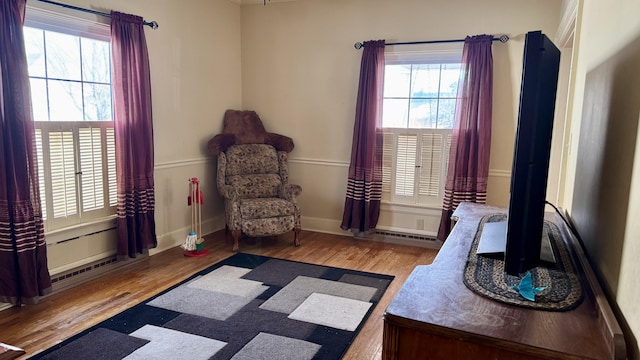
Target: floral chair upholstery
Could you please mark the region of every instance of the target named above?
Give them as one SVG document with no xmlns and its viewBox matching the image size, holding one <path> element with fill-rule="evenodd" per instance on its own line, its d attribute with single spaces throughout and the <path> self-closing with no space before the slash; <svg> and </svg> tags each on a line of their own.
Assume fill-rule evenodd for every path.
<svg viewBox="0 0 640 360">
<path fill-rule="evenodd" d="M 234 138 L 234 145 L 225 144 L 222 134 L 211 140 L 209 145 L 211 153 L 218 155 L 217 172 L 217 184 L 218 190 L 225 200 L 226 224 L 233 237 L 233 251 L 238 251 L 239 247 L 238 241 L 242 234 L 251 237 L 258 237 L 278 235 L 294 231 L 294 246 L 300 246 L 299 235 L 301 229 L 300 212 L 296 199 L 302 190 L 300 186 L 288 183 L 287 151 L 279 150 L 270 143 L 245 143 Z M 293 145 L 289 138 L 274 134 L 279 140 L 286 139 L 286 145 L 275 145 L 290 151 Z M 246 115 L 247 112 L 229 114 L 229 110 L 225 117 L 225 129 L 227 129 L 227 120 L 232 119 L 234 115 Z M 251 116 L 258 119 L 254 112 L 250 112 Z M 243 126 L 245 132 L 248 126 Z"/>
<path fill-rule="evenodd" d="M 218 171 L 217 182 L 218 190 L 225 200 L 226 220 L 227 226 L 231 232 L 234 240 L 233 251 L 238 251 L 238 241 L 241 234 L 253 237 L 258 237 L 282 234 L 294 230 L 294 244 L 299 247 L 300 217 L 300 211 L 295 197 L 301 193 L 301 186 L 288 183 L 288 174 L 287 153 L 283 151 L 276 151 L 273 146 L 266 144 L 242 144 L 233 146 L 218 155 Z"/>
</svg>

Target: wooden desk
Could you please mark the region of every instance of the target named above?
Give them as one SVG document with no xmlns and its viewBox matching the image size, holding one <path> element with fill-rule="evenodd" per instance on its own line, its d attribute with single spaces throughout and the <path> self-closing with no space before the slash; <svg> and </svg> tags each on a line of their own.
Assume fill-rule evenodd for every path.
<svg viewBox="0 0 640 360">
<path fill-rule="evenodd" d="M 505 213 L 504 209 L 463 202 L 454 213 L 457 223 L 432 265 L 417 266 L 384 313 L 383 359 L 606 359 L 622 359 L 626 357 L 625 345 L 621 330 L 590 268 L 580 248 L 558 216 L 554 214 L 548 214 L 548 219 L 555 221 L 577 262 L 581 264 L 585 299 L 577 308 L 564 312 L 553 312 L 528 309 L 504 304 L 476 295 L 464 285 L 462 277 L 469 250 L 481 218 L 486 214 Z"/>
</svg>

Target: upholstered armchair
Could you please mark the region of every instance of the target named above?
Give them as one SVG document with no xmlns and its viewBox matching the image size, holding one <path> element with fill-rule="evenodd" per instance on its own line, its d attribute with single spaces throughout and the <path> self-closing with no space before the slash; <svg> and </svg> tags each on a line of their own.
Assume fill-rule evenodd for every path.
<svg viewBox="0 0 640 360">
<path fill-rule="evenodd" d="M 281 135 L 265 132 L 261 121 L 255 112 L 228 110 L 225 114 L 223 134 L 217 135 L 209 141 L 209 153 L 218 157 L 217 170 L 217 183 L 218 191 L 225 200 L 226 225 L 233 238 L 233 251 L 238 251 L 240 238 L 243 234 L 250 237 L 258 237 L 278 235 L 294 231 L 294 246 L 300 246 L 299 235 L 301 229 L 300 212 L 296 199 L 302 190 L 300 186 L 288 183 L 288 174 L 287 153 L 293 149 L 293 141 L 289 138 Z"/>
</svg>

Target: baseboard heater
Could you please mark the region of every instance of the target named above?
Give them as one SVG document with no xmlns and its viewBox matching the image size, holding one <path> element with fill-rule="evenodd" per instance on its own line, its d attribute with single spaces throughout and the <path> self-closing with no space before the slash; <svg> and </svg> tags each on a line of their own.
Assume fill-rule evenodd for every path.
<svg viewBox="0 0 640 360">
<path fill-rule="evenodd" d="M 79 267 L 53 275 L 51 275 L 51 280 L 54 292 L 60 291 L 97 277 L 115 269 L 119 267 L 122 262 L 118 263 L 116 255 L 95 261 Z"/>
<path fill-rule="evenodd" d="M 382 230 L 376 230 L 375 233 L 376 235 L 406 239 L 421 241 L 437 241 L 434 236 L 415 234 L 405 233 L 396 231 Z"/>
<path fill-rule="evenodd" d="M 442 246 L 442 242 L 436 239 L 435 236 L 392 230 L 376 229 L 374 233 L 373 233 L 361 238 L 369 240 L 393 243 L 404 245 L 408 245 L 438 249 Z"/>
<path fill-rule="evenodd" d="M 137 261 L 144 259 L 146 257 L 142 256 L 135 259 L 131 259 L 127 261 L 117 261 L 116 255 L 113 255 L 70 270 L 51 275 L 51 281 L 53 290 L 52 294 L 56 293 L 100 276 L 126 265 L 130 265 Z M 10 304 L 0 303 L 0 311 L 13 307 Z"/>
<path fill-rule="evenodd" d="M 51 276 L 51 281 L 53 290 L 52 294 L 66 289 L 102 275 L 119 267 L 116 255 L 89 263 L 80 267 L 59 273 Z M 13 307 L 13 305 L 4 303 L 0 303 L 0 311 Z"/>
</svg>

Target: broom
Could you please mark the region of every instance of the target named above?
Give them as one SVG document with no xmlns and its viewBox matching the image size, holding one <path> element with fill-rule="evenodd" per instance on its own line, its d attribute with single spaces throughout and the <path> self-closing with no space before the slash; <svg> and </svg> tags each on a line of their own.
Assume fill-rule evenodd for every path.
<svg viewBox="0 0 640 360">
<path fill-rule="evenodd" d="M 204 239 L 198 236 L 202 233 L 201 224 L 201 205 L 204 201 L 204 197 L 199 188 L 199 181 L 196 177 L 189 179 L 189 195 L 187 200 L 188 206 L 191 206 L 191 229 L 184 243 L 181 247 L 186 250 L 184 255 L 190 257 L 198 257 L 208 255 L 208 250 L 204 249 Z"/>
</svg>

